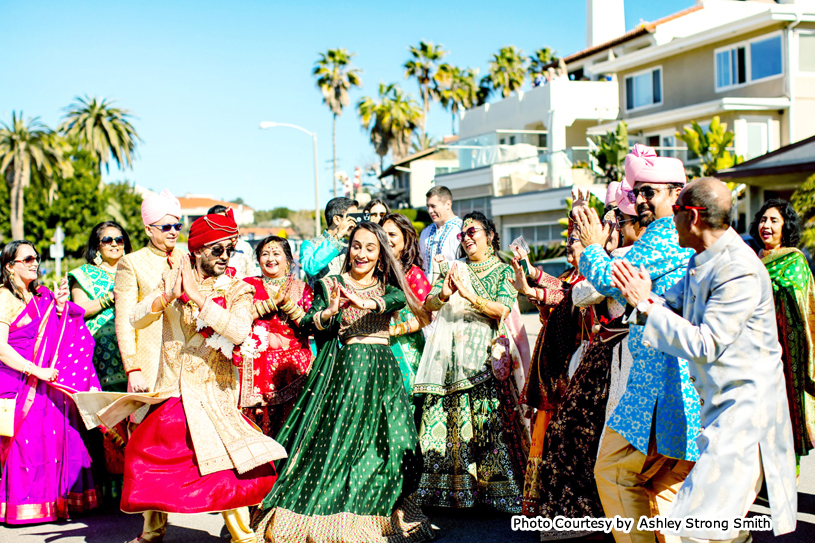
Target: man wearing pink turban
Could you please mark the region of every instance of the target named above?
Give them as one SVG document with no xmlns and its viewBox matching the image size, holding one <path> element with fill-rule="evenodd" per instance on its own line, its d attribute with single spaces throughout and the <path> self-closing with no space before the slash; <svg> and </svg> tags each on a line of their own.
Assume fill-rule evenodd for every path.
<svg viewBox="0 0 815 543">
<path fill-rule="evenodd" d="M 687 361 L 658 352 L 642 339 L 643 327 L 629 323 L 629 347 L 633 360 L 626 386 L 613 410 L 608 413 L 594 471 L 600 499 L 607 517 L 639 518 L 667 514 L 673 499 L 699 454 L 696 442 L 700 427 L 700 411 L 699 398 L 690 381 Z M 612 277 L 613 261 L 623 260 L 646 270 L 653 282 L 653 292 L 660 296 L 683 277 L 693 251 L 680 247 L 671 209 L 686 181 L 684 166 L 677 158 L 657 157 L 653 148 L 637 144 L 625 158 L 625 179 L 614 193 L 622 212 L 637 216 L 640 226 L 646 230 L 623 257 L 610 257 L 602 247 L 605 233 L 595 212 L 582 207 L 575 210 L 576 226 L 585 249 L 580 258 L 580 272 L 602 294 L 626 304 Z M 654 532 L 638 530 L 635 524 L 629 533 L 614 531 L 616 543 L 654 543 Z"/>
</svg>

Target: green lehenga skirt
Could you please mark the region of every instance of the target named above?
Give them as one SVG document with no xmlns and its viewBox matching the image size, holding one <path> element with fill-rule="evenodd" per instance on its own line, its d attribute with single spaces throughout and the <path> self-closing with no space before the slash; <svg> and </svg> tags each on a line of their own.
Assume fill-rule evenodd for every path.
<svg viewBox="0 0 815 543">
<path fill-rule="evenodd" d="M 296 542 L 327 541 L 335 542 L 420 541 L 434 538 L 429 522 L 415 503 L 408 498 L 416 489 L 422 467 L 420 450 L 412 416 L 412 409 L 402 383 L 402 376 L 388 345 L 354 344 L 341 347 L 335 339 L 325 346 L 317 357 L 305 388 L 277 438 L 290 454 L 283 464 L 276 462 L 280 478 L 255 515 L 253 525 L 259 540 Z"/>
</svg>

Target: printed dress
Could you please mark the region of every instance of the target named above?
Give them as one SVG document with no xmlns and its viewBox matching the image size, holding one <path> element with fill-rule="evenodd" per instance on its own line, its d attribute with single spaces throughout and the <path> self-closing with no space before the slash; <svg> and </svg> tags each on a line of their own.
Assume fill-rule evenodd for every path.
<svg viewBox="0 0 815 543">
<path fill-rule="evenodd" d="M 800 456 L 808 455 L 815 445 L 815 335 L 815 284 L 806 259 L 802 252 L 794 248 L 783 248 L 772 251 L 762 251 L 761 257 L 769 273 L 772 284 L 778 328 L 778 335 L 782 348 L 782 359 L 792 426 L 797 468 L 800 468 Z"/>
<path fill-rule="evenodd" d="M 404 293 L 395 287 L 378 282 L 368 288 L 359 288 L 339 276 L 330 276 L 315 283 L 315 299 L 310 311 L 303 319 L 302 325 L 313 324 L 319 352 L 305 387 L 277 438 L 289 453 L 288 459 L 278 463 L 280 477 L 254 517 L 253 526 L 259 540 L 297 542 L 416 542 L 434 538 L 429 522 L 409 496 L 415 491 L 421 469 L 421 456 L 410 404 L 402 382 L 402 376 L 388 344 L 347 343 L 354 337 L 388 338 L 390 317 L 405 305 Z M 330 287 L 326 281 L 336 279 L 363 299 L 375 299 L 380 311 L 343 309 L 323 327 L 319 315 L 328 306 Z"/>
<path fill-rule="evenodd" d="M 311 368 L 313 358 L 308 339 L 308 333 L 282 311 L 278 310 L 256 319 L 248 338 L 241 347 L 234 350 L 233 361 L 239 368 L 241 385 L 240 406 L 244 414 L 262 429 L 263 433 L 273 438 L 278 433 L 301 391 Z M 293 300 L 306 313 L 311 307 L 314 293 L 307 284 L 289 275 L 280 285 L 274 285 L 268 279 L 260 277 L 243 278 L 245 282 L 254 287 L 254 303 L 270 299 L 277 288 L 284 289 L 286 299 Z"/>
<path fill-rule="evenodd" d="M 422 330 L 391 338 L 391 346 L 403 377 L 403 383 L 408 394 L 412 395 L 415 376 L 425 345 L 425 339 Z M 419 267 L 414 265 L 406 275 L 406 279 L 410 288 L 421 304 L 425 299 L 429 295 L 431 287 L 423 271 Z M 392 324 L 398 324 L 408 322 L 415 318 L 409 307 L 406 305 L 394 315 Z"/>
<path fill-rule="evenodd" d="M 518 401 L 525 378 L 520 355 L 506 327 L 477 311 L 456 292 L 439 312 L 436 325 L 426 344 L 414 385 L 414 393 L 425 393 L 420 430 L 424 466 L 418 494 L 421 505 L 461 508 L 484 504 L 504 512 L 520 513 L 526 460 L 529 450 L 529 435 L 524 412 Z M 480 274 L 464 260 L 454 262 L 465 288 L 487 300 L 500 303 L 511 310 L 518 294 L 513 285 L 514 274 L 510 267 L 493 257 L 484 269 L 479 265 Z M 512 363 L 510 376 L 502 381 L 495 378 L 489 363 L 494 339 L 507 339 Z M 442 264 L 442 276 L 432 290 L 431 297 L 440 292 L 449 266 Z"/>
<path fill-rule="evenodd" d="M 92 317 L 86 319 L 86 324 L 96 342 L 93 360 L 103 390 L 110 392 L 126 392 L 127 386 L 127 376 L 124 370 L 117 340 L 115 326 L 115 310 L 112 306 L 101 311 Z M 85 264 L 67 273 L 87 295 L 90 300 L 98 300 L 113 290 L 116 276 L 97 266 Z"/>
</svg>

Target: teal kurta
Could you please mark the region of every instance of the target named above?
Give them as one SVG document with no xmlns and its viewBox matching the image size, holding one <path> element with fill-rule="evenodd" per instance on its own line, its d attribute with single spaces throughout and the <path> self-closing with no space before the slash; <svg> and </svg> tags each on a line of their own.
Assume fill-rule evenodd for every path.
<svg viewBox="0 0 815 543">
<path fill-rule="evenodd" d="M 402 383 L 402 376 L 388 344 L 342 344 L 341 340 L 360 335 L 387 338 L 390 315 L 405 305 L 404 293 L 395 287 L 378 284 L 359 290 L 349 283 L 345 285 L 364 299 L 377 299 L 382 311 L 341 310 L 322 331 L 318 325 L 319 314 L 327 307 L 330 288 L 326 283 L 330 277 L 316 282 L 314 303 L 300 326 L 312 326 L 320 349 L 303 392 L 277 438 L 290 454 L 285 463 L 275 462 L 280 476 L 272 491 L 263 502 L 253 524 L 259 539 L 295 541 L 378 541 L 386 537 L 414 541 L 433 538 L 429 523 L 418 508 L 406 499 L 416 488 L 421 468 L 421 456 L 410 404 Z"/>
</svg>

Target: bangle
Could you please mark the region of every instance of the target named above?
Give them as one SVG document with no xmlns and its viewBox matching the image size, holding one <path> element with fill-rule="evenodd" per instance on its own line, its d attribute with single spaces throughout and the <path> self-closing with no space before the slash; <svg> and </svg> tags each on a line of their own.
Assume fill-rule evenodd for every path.
<svg viewBox="0 0 815 543">
<path fill-rule="evenodd" d="M 22 373 L 28 376 L 31 374 L 30 367 L 33 366 L 32 362 L 28 361 L 26 361 L 26 363 L 23 368 Z"/>
<path fill-rule="evenodd" d="M 125 371 L 126 374 L 128 375 L 133 372 L 137 371 L 141 372 L 142 371 L 141 368 L 137 367 L 136 368 L 132 368 Z"/>
<path fill-rule="evenodd" d="M 487 300 L 479 296 L 477 296 L 475 301 L 471 303 L 472 307 L 481 313 L 485 313 L 487 306 Z"/>
<path fill-rule="evenodd" d="M 285 303 L 279 308 L 288 314 L 296 307 L 296 303 L 292 300 L 290 299 L 285 301 Z"/>
<path fill-rule="evenodd" d="M 160 298 L 160 302 L 162 306 L 162 310 L 168 307 L 169 303 L 166 297 L 165 293 L 161 293 Z"/>
<path fill-rule="evenodd" d="M 426 303 L 427 307 L 430 311 L 437 311 L 443 307 L 447 302 L 441 300 L 440 294 L 438 294 L 429 298 Z"/>
</svg>

